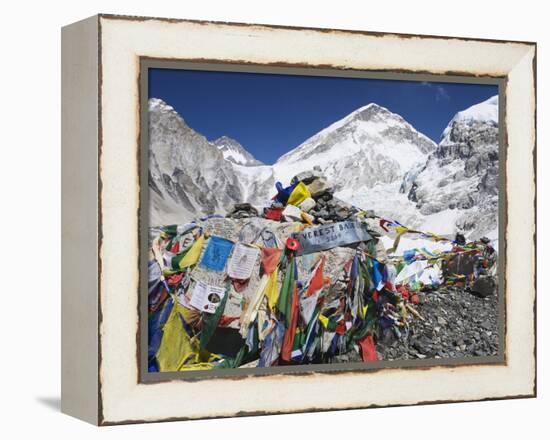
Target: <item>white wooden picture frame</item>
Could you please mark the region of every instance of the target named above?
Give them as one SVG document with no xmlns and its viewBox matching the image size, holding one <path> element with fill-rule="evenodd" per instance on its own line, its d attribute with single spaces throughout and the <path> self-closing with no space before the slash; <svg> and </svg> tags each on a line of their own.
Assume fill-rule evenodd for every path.
<svg viewBox="0 0 550 440">
<path fill-rule="evenodd" d="M 535 272 L 536 200 L 536 45 L 531 43 L 315 29 L 103 15 L 98 15 L 62 28 L 62 411 L 96 425 L 101 425 L 238 416 L 528 397 L 536 396 Z M 504 240 L 504 352 L 501 362 L 457 365 L 423 365 L 362 370 L 279 372 L 261 376 L 247 371 L 244 376 L 185 378 L 174 377 L 163 381 L 146 381 L 140 366 L 140 168 L 140 80 L 142 60 L 217 64 L 223 66 L 278 69 L 325 69 L 391 74 L 445 76 L 498 80 L 502 87 L 504 132 L 501 143 L 506 159 L 501 196 L 505 198 L 502 232 Z"/>
</svg>

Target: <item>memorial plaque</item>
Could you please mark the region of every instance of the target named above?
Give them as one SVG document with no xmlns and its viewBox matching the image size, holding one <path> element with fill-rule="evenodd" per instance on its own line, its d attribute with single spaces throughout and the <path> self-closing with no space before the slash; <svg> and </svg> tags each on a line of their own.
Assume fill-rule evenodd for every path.
<svg viewBox="0 0 550 440">
<path fill-rule="evenodd" d="M 300 242 L 300 248 L 298 251 L 298 255 L 308 254 L 343 246 L 359 242 L 372 240 L 372 237 L 368 232 L 365 224 L 358 221 L 346 221 L 315 227 L 309 228 L 301 232 L 292 235 Z"/>
</svg>

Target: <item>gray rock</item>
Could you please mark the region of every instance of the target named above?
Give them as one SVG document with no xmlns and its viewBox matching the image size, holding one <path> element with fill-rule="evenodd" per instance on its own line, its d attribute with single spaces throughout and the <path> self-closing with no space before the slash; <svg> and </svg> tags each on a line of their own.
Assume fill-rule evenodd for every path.
<svg viewBox="0 0 550 440">
<path fill-rule="evenodd" d="M 427 321 L 421 321 L 415 318 L 410 322 L 409 339 L 402 338 L 392 345 L 392 352 L 383 349 L 381 359 L 387 360 L 417 358 L 424 356 L 428 359 L 461 358 L 472 356 L 496 355 L 499 351 L 499 340 L 497 331 L 498 299 L 496 295 L 491 296 L 486 299 L 467 294 L 463 288 L 450 287 L 445 290 L 434 291 L 425 294 L 425 302 L 417 306 L 417 310 Z M 379 340 L 378 345 L 384 346 L 384 342 Z M 485 330 L 484 325 L 491 328 Z M 462 326 L 457 324 L 460 319 Z"/>
<path fill-rule="evenodd" d="M 315 179 L 309 183 L 307 185 L 312 197 L 316 199 L 323 195 L 326 201 L 328 196 L 324 196 L 328 194 L 331 196 L 328 199 L 329 201 L 332 196 L 333 188 L 324 177 L 320 177 Z"/>
<path fill-rule="evenodd" d="M 318 172 L 310 171 L 304 171 L 294 176 L 291 180 L 291 184 L 293 185 L 299 182 L 302 182 L 307 185 L 313 182 L 314 180 L 319 179 L 323 176 Z"/>
<path fill-rule="evenodd" d="M 259 213 L 257 209 L 249 203 L 235 203 L 232 209 L 228 212 L 227 217 L 232 218 L 243 218 L 258 217 Z"/>
<path fill-rule="evenodd" d="M 496 290 L 496 282 L 494 278 L 490 276 L 481 276 L 475 280 L 471 287 L 472 292 L 481 296 L 486 297 L 493 294 Z"/>
</svg>

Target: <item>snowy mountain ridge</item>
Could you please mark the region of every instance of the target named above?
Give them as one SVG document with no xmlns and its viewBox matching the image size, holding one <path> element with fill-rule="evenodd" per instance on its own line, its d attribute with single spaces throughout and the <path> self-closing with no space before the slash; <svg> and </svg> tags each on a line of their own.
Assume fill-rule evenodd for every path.
<svg viewBox="0 0 550 440">
<path fill-rule="evenodd" d="M 189 126 L 173 108 L 161 100 L 153 98 L 149 100 L 149 173 L 150 213 L 149 224 L 154 225 L 184 223 L 195 217 L 216 213 L 224 213 L 231 205 L 242 202 L 251 190 L 260 197 L 268 197 L 268 192 L 250 182 L 248 189 L 243 187 L 240 176 L 236 171 L 237 167 L 245 168 L 225 159 L 222 151 Z"/>
<path fill-rule="evenodd" d="M 435 150 L 437 146 L 434 142 L 416 130 L 400 116 L 379 105 L 372 103 L 358 109 L 342 119 L 337 121 L 308 139 L 299 146 L 282 156 L 273 166 L 277 180 L 288 182 L 294 175 L 303 170 L 305 164 L 310 167 L 319 166 L 326 177 L 335 184 L 337 190 L 353 187 L 358 190 L 372 189 L 378 185 L 384 185 L 401 180 L 406 172 L 414 165 L 425 160 L 427 154 Z"/>
<path fill-rule="evenodd" d="M 373 209 L 377 214 L 394 218 L 405 224 L 442 233 L 453 233 L 457 230 L 479 234 L 495 230 L 497 207 L 496 184 L 498 180 L 498 96 L 456 114 L 442 134 L 442 139 L 438 146 L 400 116 L 374 103 L 362 107 L 318 132 L 281 157 L 272 165 L 265 165 L 258 161 L 238 142 L 225 136 L 211 142 L 188 126 L 172 107 L 160 100 L 150 99 L 150 186 L 152 195 L 150 224 L 182 223 L 199 216 L 226 213 L 233 203 L 248 202 L 261 207 L 275 194 L 274 183 L 279 180 L 286 186 L 294 175 L 317 166 L 334 187 L 336 196 L 363 209 Z"/>
</svg>

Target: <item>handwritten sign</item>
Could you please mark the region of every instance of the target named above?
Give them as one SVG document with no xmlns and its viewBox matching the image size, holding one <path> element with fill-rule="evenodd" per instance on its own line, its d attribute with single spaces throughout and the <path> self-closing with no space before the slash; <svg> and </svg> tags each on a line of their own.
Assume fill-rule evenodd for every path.
<svg viewBox="0 0 550 440">
<path fill-rule="evenodd" d="M 334 223 L 307 229 L 301 232 L 293 234 L 293 236 L 301 243 L 297 255 L 303 255 L 330 249 L 359 242 L 371 240 L 372 236 L 368 233 L 366 224 L 357 221 L 345 221 Z"/>
<path fill-rule="evenodd" d="M 259 249 L 238 243 L 235 247 L 228 268 L 228 276 L 234 279 L 247 279 L 251 277 L 253 269 L 258 259 L 259 253 Z"/>
</svg>

